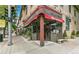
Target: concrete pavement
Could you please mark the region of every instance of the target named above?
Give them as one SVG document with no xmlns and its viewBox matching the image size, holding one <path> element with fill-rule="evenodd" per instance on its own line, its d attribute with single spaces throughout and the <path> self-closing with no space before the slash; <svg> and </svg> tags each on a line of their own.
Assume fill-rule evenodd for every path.
<svg viewBox="0 0 79 59">
<path fill-rule="evenodd" d="M 53 42 L 47 41 L 45 41 L 45 46 L 44 47 L 40 47 L 39 45 L 39 41 L 28 41 L 28 39 L 23 38 L 25 37 L 19 36 L 13 36 L 13 45 L 12 46 L 8 46 L 8 42 L 6 41 L 8 41 L 6 37 L 4 41 L 5 42 L 0 42 L 0 54 L 69 54 L 73 53 L 71 54 L 79 53 L 79 38 L 66 42 L 62 43 L 63 44 L 58 44 Z"/>
</svg>

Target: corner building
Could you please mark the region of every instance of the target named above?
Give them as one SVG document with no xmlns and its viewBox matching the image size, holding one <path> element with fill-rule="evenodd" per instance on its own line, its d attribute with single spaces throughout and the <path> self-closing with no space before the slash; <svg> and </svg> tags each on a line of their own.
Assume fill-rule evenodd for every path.
<svg viewBox="0 0 79 59">
<path fill-rule="evenodd" d="M 65 30 L 66 30 L 68 38 L 72 37 L 71 36 L 71 34 L 74 30 L 75 32 L 79 30 L 79 26 L 78 28 L 79 24 L 78 26 L 79 23 L 78 18 L 79 20 L 79 15 L 78 8 L 74 5 L 46 5 L 46 8 L 49 8 L 51 10 L 46 9 L 48 10 L 44 9 L 46 11 L 44 12 L 43 13 L 44 13 L 50 14 L 46 16 L 50 16 L 48 17 L 53 18 L 54 21 L 44 20 L 44 25 L 39 24 L 38 26 L 34 24 L 38 23 L 36 22 L 40 22 L 43 23 L 40 21 L 36 21 L 38 20 L 31 21 L 31 19 L 41 19 L 38 17 L 35 18 L 35 15 L 38 15 L 38 13 L 42 13 L 42 12 L 43 11 L 41 10 L 42 11 L 38 10 L 39 11 L 36 10 L 38 7 L 39 6 L 43 6 L 41 5 L 25 5 L 27 6 L 22 6 L 26 8 L 22 9 L 22 16 L 20 21 L 19 22 L 19 26 L 27 26 L 31 28 L 32 28 L 32 39 L 35 40 L 40 40 L 40 38 L 44 39 L 44 40 L 48 40 L 55 41 L 61 38 L 64 38 L 62 37 Z M 41 27 L 39 26 L 44 26 L 43 32 L 45 32 L 43 33 L 41 31 L 41 34 L 44 34 L 43 36 L 45 37 L 41 38 L 43 37 L 40 35 L 40 30 L 43 30 L 39 28 Z M 62 20 L 59 20 L 59 18 L 62 18 Z M 51 17 L 53 16 L 56 17 L 56 18 Z M 43 17 L 45 18 L 43 19 L 49 19 L 47 18 Z M 39 8 L 43 8 L 45 7 L 41 7 Z M 27 23 L 30 22 L 29 24 Z M 34 25 L 36 26 L 33 26 Z M 39 30 L 36 30 L 37 29 Z"/>
</svg>

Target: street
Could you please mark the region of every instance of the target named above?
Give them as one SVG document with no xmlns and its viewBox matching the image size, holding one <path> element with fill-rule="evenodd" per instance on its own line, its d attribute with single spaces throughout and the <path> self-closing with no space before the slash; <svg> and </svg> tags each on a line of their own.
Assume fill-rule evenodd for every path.
<svg viewBox="0 0 79 59">
<path fill-rule="evenodd" d="M 13 45 L 12 46 L 8 46 L 8 41 L 6 37 L 4 41 L 5 42 L 0 42 L 0 54 L 70 54 L 79 53 L 79 39 L 78 41 L 79 38 L 66 42 L 62 43 L 63 44 L 58 44 L 53 42 L 47 41 L 45 41 L 45 46 L 44 47 L 40 47 L 39 45 L 39 41 L 29 41 L 23 37 L 21 36 L 13 36 Z"/>
</svg>

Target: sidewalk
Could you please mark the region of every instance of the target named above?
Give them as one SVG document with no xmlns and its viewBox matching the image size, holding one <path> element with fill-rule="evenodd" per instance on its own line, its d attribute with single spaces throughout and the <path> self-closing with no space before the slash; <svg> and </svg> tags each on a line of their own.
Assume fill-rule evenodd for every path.
<svg viewBox="0 0 79 59">
<path fill-rule="evenodd" d="M 39 41 L 29 41 L 23 37 L 21 36 L 13 36 L 13 45 L 12 46 L 8 46 L 8 43 L 7 40 L 8 42 L 7 37 L 5 41 L 4 39 L 4 42 L 0 43 L 0 54 L 63 54 L 61 53 L 66 54 L 64 53 L 68 54 L 73 53 L 74 54 L 75 53 L 79 53 L 79 39 L 78 41 L 79 38 L 74 40 L 70 41 L 60 44 L 54 43 L 55 42 L 45 41 L 45 46 L 44 47 L 40 47 L 39 45 Z"/>
</svg>

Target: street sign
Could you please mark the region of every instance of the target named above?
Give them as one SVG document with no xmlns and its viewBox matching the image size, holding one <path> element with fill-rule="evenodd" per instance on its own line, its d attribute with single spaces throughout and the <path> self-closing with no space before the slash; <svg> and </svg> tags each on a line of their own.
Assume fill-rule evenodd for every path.
<svg viewBox="0 0 79 59">
<path fill-rule="evenodd" d="M 6 23 L 6 21 L 5 20 L 1 20 L 0 18 L 0 28 L 4 28 Z"/>
</svg>

